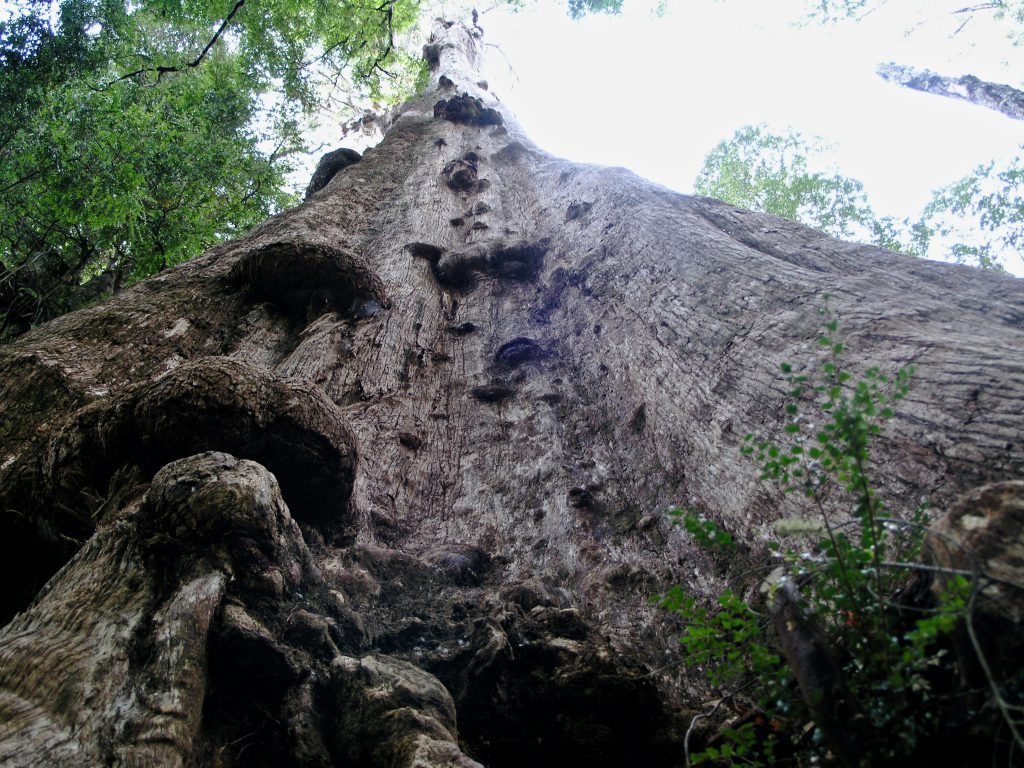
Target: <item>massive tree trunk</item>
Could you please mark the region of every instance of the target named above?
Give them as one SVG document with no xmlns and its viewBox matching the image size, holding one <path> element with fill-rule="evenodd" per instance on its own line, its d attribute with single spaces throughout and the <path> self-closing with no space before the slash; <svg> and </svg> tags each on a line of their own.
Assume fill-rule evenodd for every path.
<svg viewBox="0 0 1024 768">
<path fill-rule="evenodd" d="M 1024 92 L 1005 84 L 995 83 L 982 80 L 972 75 L 953 77 L 941 75 L 926 69 L 919 69 L 893 63 L 886 63 L 878 66 L 877 72 L 884 79 L 908 88 L 935 95 L 962 100 L 997 111 L 1010 118 L 1020 120 L 1024 119 Z"/>
<path fill-rule="evenodd" d="M 671 504 L 692 504 L 749 543 L 798 503 L 757 482 L 758 469 L 737 456 L 744 432 L 781 435 L 785 421 L 779 363 L 809 366 L 825 294 L 840 319 L 851 367 L 916 365 L 914 388 L 878 444 L 881 492 L 912 507 L 925 496 L 940 508 L 969 487 L 1020 475 L 1024 462 L 1024 287 L 1009 276 L 926 262 L 835 240 L 790 222 L 661 189 L 623 170 L 568 164 L 535 148 L 475 78 L 478 39 L 463 26 L 440 24 L 426 52 L 434 73 L 430 90 L 398 115 L 383 142 L 292 209 L 238 240 L 140 284 L 100 306 L 57 319 L 0 350 L 0 497 L 5 628 L 0 633 L 0 762 L 30 765 L 122 764 L 443 766 L 547 764 L 678 765 L 687 704 L 701 676 L 681 665 L 673 626 L 646 602 L 671 583 L 708 595 L 726 576 L 662 515 Z"/>
</svg>

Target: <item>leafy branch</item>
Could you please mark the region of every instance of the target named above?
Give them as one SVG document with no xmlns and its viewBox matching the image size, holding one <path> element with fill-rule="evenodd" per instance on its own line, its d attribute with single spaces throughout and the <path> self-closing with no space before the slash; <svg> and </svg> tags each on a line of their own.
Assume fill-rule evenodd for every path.
<svg viewBox="0 0 1024 768">
<path fill-rule="evenodd" d="M 146 87 L 152 87 L 158 84 L 164 75 L 198 67 L 210 52 L 229 26 L 234 18 L 244 6 L 247 0 L 236 0 L 233 6 L 202 50 L 193 60 L 177 65 L 171 66 L 163 65 L 155 67 L 143 67 L 127 73 L 105 84 L 98 86 L 97 90 L 104 90 L 124 81 L 139 78 L 147 74 L 155 74 L 156 78 L 152 83 L 146 83 L 143 78 L 139 84 Z"/>
<path fill-rule="evenodd" d="M 1016 749 L 1024 750 L 1024 709 L 1008 695 L 1020 681 L 1002 684 L 975 627 L 976 604 L 991 583 L 1024 590 L 1022 586 L 990 576 L 971 553 L 965 553 L 966 567 L 946 567 L 916 560 L 945 537 L 928 528 L 924 506 L 896 518 L 878 496 L 871 474 L 870 447 L 909 390 L 913 369 L 906 368 L 889 377 L 874 367 L 856 377 L 841 364 L 846 345 L 838 339 L 838 323 L 824 307 L 818 347 L 827 354 L 805 374 L 786 363 L 780 367 L 789 384 L 785 431 L 793 441 L 785 446 L 747 434 L 740 452 L 758 462 L 762 481 L 776 483 L 787 493 L 799 493 L 812 502 L 818 520 L 780 520 L 775 528 L 780 540 L 768 544 L 780 565 L 761 583 L 762 603 L 749 602 L 728 588 L 709 607 L 676 586 L 654 600 L 680 616 L 686 629 L 680 639 L 689 665 L 698 667 L 714 689 L 752 690 L 761 724 L 726 722 L 700 752 L 690 753 L 691 722 L 685 746 L 688 766 L 707 762 L 764 766 L 808 759 L 850 766 L 898 764 L 927 755 L 942 755 L 944 733 L 975 722 L 987 705 L 976 688 L 966 688 L 955 648 L 966 637 L 983 672 L 988 699 Z M 691 510 L 673 511 L 700 547 L 729 555 L 737 547 L 731 534 Z M 822 502 L 830 485 L 839 487 L 850 499 L 850 520 L 835 522 Z M 818 534 L 814 547 L 784 547 L 781 542 Z M 703 720 L 718 714 L 720 702 L 697 717 Z M 988 722 L 993 738 L 1000 725 Z"/>
</svg>

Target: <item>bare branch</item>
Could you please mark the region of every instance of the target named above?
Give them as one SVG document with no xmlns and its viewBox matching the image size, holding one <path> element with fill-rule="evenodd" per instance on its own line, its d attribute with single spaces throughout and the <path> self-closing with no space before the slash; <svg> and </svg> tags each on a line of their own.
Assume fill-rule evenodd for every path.
<svg viewBox="0 0 1024 768">
<path fill-rule="evenodd" d="M 958 78 L 944 76 L 927 70 L 918 69 L 893 63 L 885 63 L 878 67 L 877 72 L 882 78 L 908 88 L 928 93 L 966 101 L 995 110 L 1013 119 L 1024 120 L 1024 92 L 1005 84 L 999 84 L 981 80 L 971 75 L 965 75 Z"/>
<path fill-rule="evenodd" d="M 1 188 L 0 189 L 0 194 L 5 193 L 17 186 L 23 183 L 25 183 L 51 170 L 53 166 L 47 166 L 35 169 L 27 174 Z"/>
<path fill-rule="evenodd" d="M 970 14 L 984 10 L 991 10 L 998 9 L 1003 7 L 1003 2 L 987 2 L 972 6 L 968 6 L 949 12 L 953 15 L 964 14 Z"/>
<path fill-rule="evenodd" d="M 318 56 L 301 64 L 300 69 L 305 69 L 312 66 L 317 63 L 324 60 L 336 49 L 347 44 L 351 38 L 346 37 L 329 46 Z"/>
</svg>

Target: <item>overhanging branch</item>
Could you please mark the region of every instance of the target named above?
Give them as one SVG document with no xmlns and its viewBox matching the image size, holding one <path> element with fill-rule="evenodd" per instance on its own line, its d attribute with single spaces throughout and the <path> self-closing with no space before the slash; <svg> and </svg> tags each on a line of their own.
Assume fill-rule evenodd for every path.
<svg viewBox="0 0 1024 768">
<path fill-rule="evenodd" d="M 97 90 L 104 90 L 122 81 L 150 74 L 156 74 L 156 80 L 151 83 L 143 83 L 143 85 L 156 86 L 164 75 L 198 67 L 209 53 L 235 17 L 245 4 L 247 0 L 237 0 L 214 34 L 200 53 L 191 61 L 175 66 L 144 67 L 125 74 L 104 85 L 100 86 Z"/>
<path fill-rule="evenodd" d="M 879 66 L 877 72 L 882 78 L 908 88 L 936 95 L 962 100 L 997 111 L 1013 119 L 1024 120 L 1024 92 L 1005 84 L 994 83 L 982 80 L 971 75 L 965 75 L 957 78 L 940 75 L 925 69 L 919 69 L 889 62 Z"/>
</svg>

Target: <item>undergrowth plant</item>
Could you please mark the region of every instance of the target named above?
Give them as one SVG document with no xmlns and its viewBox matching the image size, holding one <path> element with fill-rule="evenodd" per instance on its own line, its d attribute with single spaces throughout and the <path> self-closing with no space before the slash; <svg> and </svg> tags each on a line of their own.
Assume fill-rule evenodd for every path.
<svg viewBox="0 0 1024 768">
<path fill-rule="evenodd" d="M 930 737 L 971 714 L 951 700 L 956 686 L 956 666 L 947 637 L 963 616 L 972 585 L 962 574 L 951 575 L 938 599 L 925 589 L 926 600 L 907 598 L 926 532 L 924 507 L 903 511 L 898 520 L 879 496 L 871 476 L 870 447 L 898 402 L 906 396 L 914 370 L 908 366 L 890 376 L 873 367 L 856 376 L 843 366 L 844 343 L 836 338 L 839 323 L 822 308 L 822 331 L 817 340 L 820 353 L 808 372 L 798 372 L 791 363 L 780 366 L 789 384 L 786 406 L 788 445 L 747 435 L 740 452 L 759 463 L 762 480 L 804 497 L 813 511 L 808 517 L 779 522 L 771 544 L 777 567 L 761 586 L 762 600 L 745 599 L 728 589 L 711 605 L 704 605 L 677 586 L 654 600 L 682 617 L 687 628 L 680 639 L 690 668 L 699 668 L 721 696 L 707 717 L 740 692 L 753 705 L 747 717 L 735 717 L 712 744 L 691 754 L 687 733 L 687 763 L 740 765 L 893 765 L 926 752 Z M 672 510 L 701 547 L 728 555 L 736 546 L 729 532 L 692 510 Z M 833 516 L 837 498 L 846 499 L 848 514 Z"/>
</svg>

